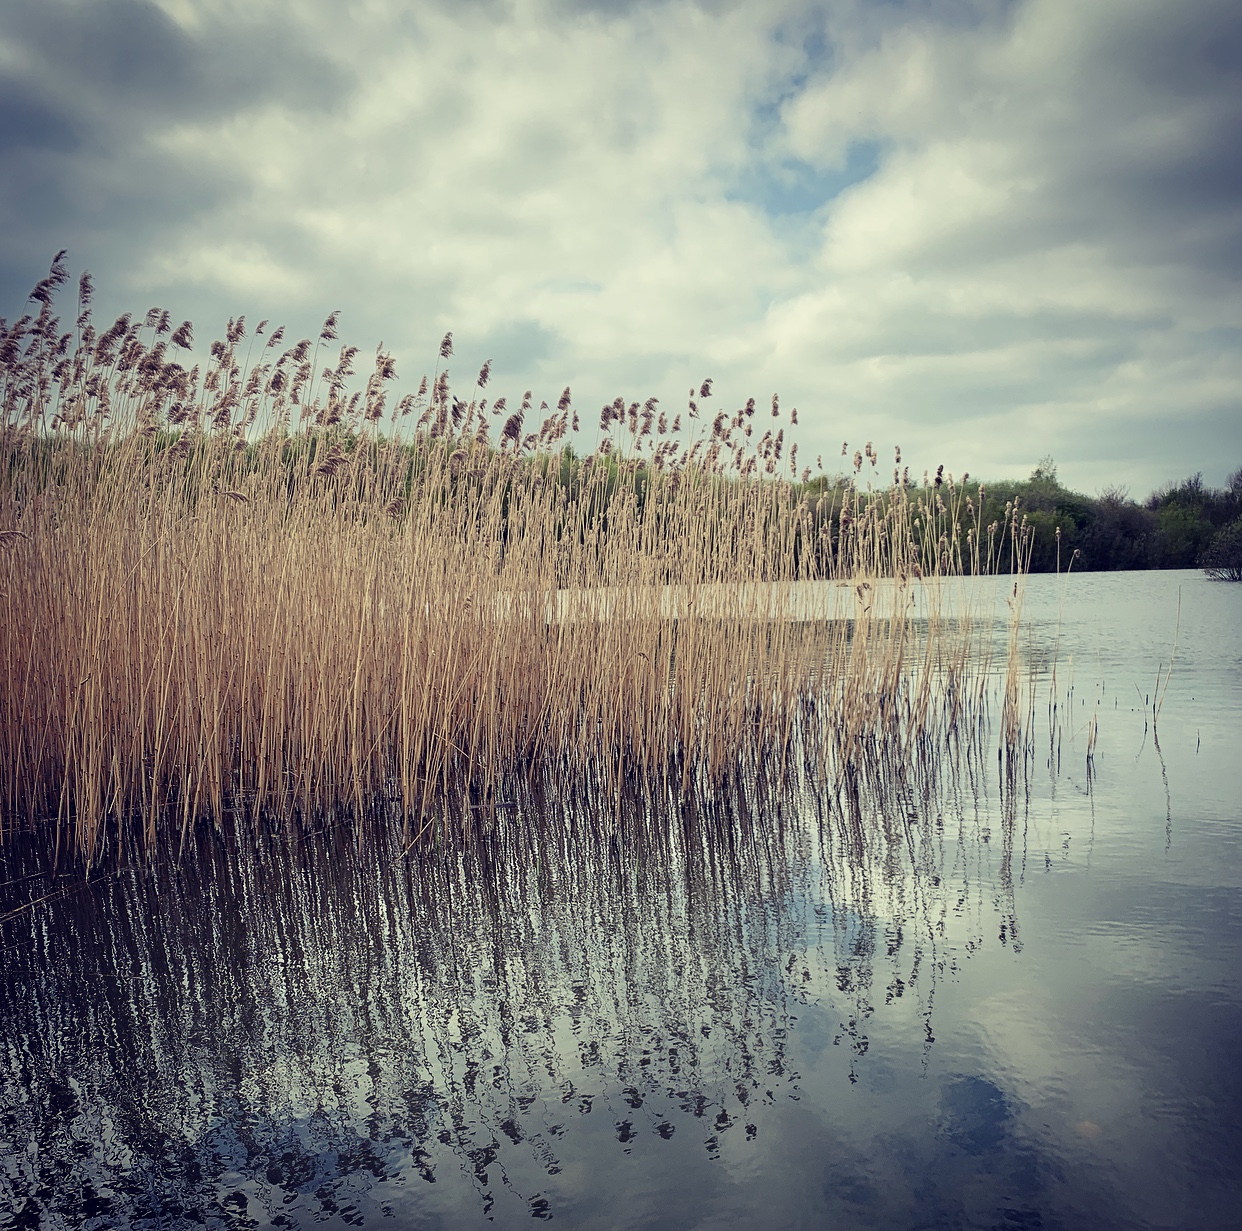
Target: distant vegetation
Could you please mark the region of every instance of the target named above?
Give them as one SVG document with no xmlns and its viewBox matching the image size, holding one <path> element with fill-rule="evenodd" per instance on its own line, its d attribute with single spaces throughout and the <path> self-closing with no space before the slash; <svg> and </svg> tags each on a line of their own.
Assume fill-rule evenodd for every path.
<svg viewBox="0 0 1242 1231">
<path fill-rule="evenodd" d="M 983 500 L 979 498 L 980 485 L 972 481 L 964 486 L 982 506 L 983 524 L 1004 518 L 1005 505 L 1017 502 L 1033 532 L 1030 571 L 1085 570 L 1200 568 L 1221 579 L 1242 580 L 1242 468 L 1231 474 L 1224 489 L 1205 486 L 1201 473 L 1155 491 L 1140 502 L 1131 498 L 1125 488 L 1112 487 L 1092 498 L 1061 486 L 1053 459 L 1045 457 L 1026 481 L 1004 481 L 982 484 Z"/>
</svg>

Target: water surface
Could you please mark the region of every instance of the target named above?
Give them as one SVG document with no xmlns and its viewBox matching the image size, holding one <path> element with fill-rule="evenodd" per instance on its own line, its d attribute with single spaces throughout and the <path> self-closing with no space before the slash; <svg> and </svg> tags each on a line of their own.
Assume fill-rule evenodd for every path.
<svg viewBox="0 0 1242 1231">
<path fill-rule="evenodd" d="M 892 750 L 856 778 L 815 785 L 792 764 L 727 786 L 634 799 L 602 782 L 510 783 L 501 811 L 452 828 L 434 849 L 403 855 L 400 834 L 380 824 L 242 838 L 205 832 L 188 852 L 51 880 L 19 845 L 0 854 L 0 1228 L 412 1226 L 733 1227 L 1234 1227 L 1242 1174 L 1242 740 L 1242 590 L 1187 572 L 1030 577 L 1019 649 L 1031 741 L 1019 757 L 1000 756 L 994 724 L 936 749 Z M 1008 610 L 1000 586 L 992 605 L 1001 667 Z"/>
</svg>

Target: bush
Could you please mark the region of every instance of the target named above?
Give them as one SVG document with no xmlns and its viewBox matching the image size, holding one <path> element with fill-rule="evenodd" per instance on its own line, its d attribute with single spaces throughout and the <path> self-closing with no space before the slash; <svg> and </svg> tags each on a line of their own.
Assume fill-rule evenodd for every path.
<svg viewBox="0 0 1242 1231">
<path fill-rule="evenodd" d="M 1239 516 L 1217 532 L 1204 552 L 1200 564 L 1209 577 L 1237 582 L 1242 581 L 1242 516 Z"/>
</svg>

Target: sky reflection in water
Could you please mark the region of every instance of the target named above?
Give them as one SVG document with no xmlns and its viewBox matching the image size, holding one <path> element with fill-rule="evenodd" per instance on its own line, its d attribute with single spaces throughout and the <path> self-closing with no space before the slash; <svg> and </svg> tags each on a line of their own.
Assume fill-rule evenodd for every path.
<svg viewBox="0 0 1242 1231">
<path fill-rule="evenodd" d="M 1242 717 L 1242 588 L 1210 584 L 1193 573 L 1031 578 L 1023 650 L 1036 674 L 1032 754 L 1013 765 L 997 759 L 995 730 L 930 758 L 892 759 L 873 778 L 817 789 L 790 772 L 689 799 L 619 800 L 598 783 L 515 785 L 494 828 L 479 818 L 430 858 L 410 859 L 380 825 L 359 845 L 346 829 L 243 846 L 206 834 L 194 852 L 78 882 L 17 879 L 30 870 L 20 849 L 5 851 L 0 1012 L 0 1227 L 509 1226 L 550 1218 L 572 1227 L 1229 1227 L 1242 1180 L 1242 1080 L 1235 1055 L 1242 1022 L 1242 775 L 1235 747 Z M 1177 659 L 1155 736 L 1147 697 L 1172 648 L 1181 588 Z M 1100 743 L 1088 774 L 1085 729 L 1099 701 Z M 1056 694 L 1046 671 L 1056 644 Z"/>
</svg>

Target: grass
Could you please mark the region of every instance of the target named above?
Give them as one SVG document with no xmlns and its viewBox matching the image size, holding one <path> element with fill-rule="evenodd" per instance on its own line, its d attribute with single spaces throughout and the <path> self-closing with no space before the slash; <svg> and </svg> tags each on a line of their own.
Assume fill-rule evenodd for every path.
<svg viewBox="0 0 1242 1231">
<path fill-rule="evenodd" d="M 74 329 L 62 333 L 53 302 L 66 273 L 60 259 L 31 295 L 32 313 L 0 332 L 0 605 L 0 826 L 43 831 L 57 850 L 94 860 L 127 837 L 183 842 L 196 822 L 230 813 L 307 819 L 398 803 L 411 841 L 436 821 L 449 797 L 490 810 L 503 777 L 534 767 L 601 772 L 613 787 L 688 787 L 772 758 L 797 758 L 825 773 L 885 745 L 940 738 L 982 706 L 989 660 L 980 657 L 973 597 L 951 609 L 943 578 L 1012 570 L 1015 629 L 1029 541 L 1015 507 L 990 527 L 953 479 L 872 486 L 879 459 L 869 444 L 843 480 L 798 465 L 778 401 L 706 417 L 712 382 L 704 382 L 672 423 L 654 401 L 604 406 L 593 449 L 580 457 L 566 442 L 584 437 L 568 388 L 555 408 L 489 402 L 486 365 L 464 401 L 450 387 L 451 334 L 419 392 L 390 403 L 393 361 L 381 348 L 362 387 L 349 391 L 357 349 L 346 346 L 320 371 L 324 349 L 337 341 L 335 313 L 317 337 L 280 350 L 284 333 L 232 320 L 205 364 L 189 367 L 192 330 L 157 310 L 96 333 L 84 276 Z M 1018 727 L 1016 631 L 1011 645 L 1004 727 L 1012 744 Z"/>
</svg>

